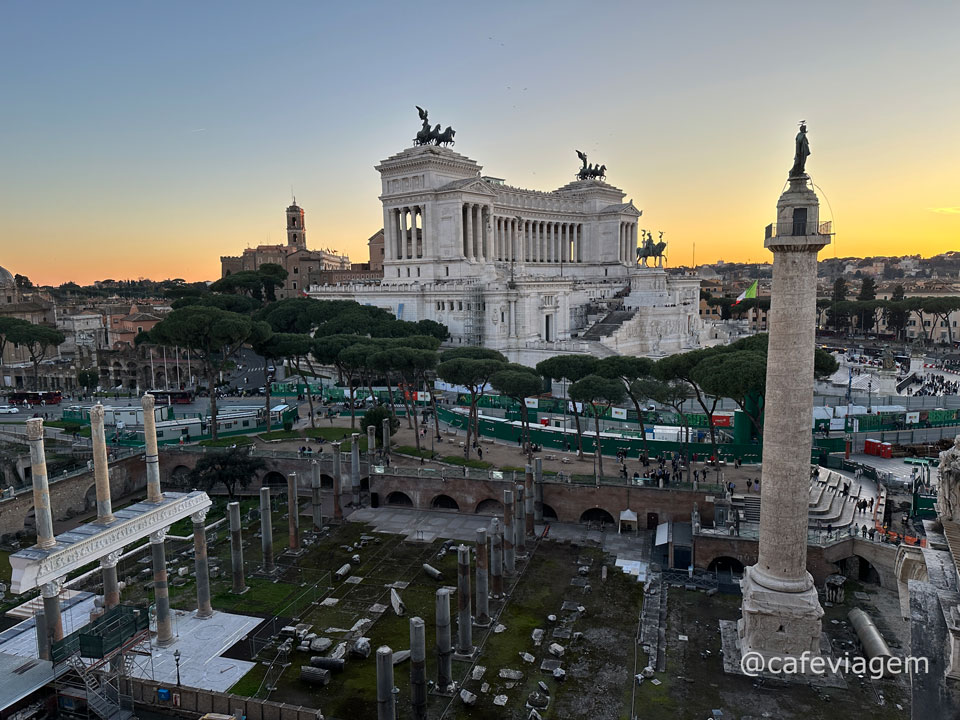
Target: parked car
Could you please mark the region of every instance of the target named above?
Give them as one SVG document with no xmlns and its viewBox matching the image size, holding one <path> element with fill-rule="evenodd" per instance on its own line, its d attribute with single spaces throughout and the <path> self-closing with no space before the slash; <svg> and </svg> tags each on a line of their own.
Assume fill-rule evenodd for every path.
<svg viewBox="0 0 960 720">
<path fill-rule="evenodd" d="M 0 414 L 15 414 L 19 412 L 19 410 L 16 406 L 4 405 L 0 407 Z"/>
</svg>

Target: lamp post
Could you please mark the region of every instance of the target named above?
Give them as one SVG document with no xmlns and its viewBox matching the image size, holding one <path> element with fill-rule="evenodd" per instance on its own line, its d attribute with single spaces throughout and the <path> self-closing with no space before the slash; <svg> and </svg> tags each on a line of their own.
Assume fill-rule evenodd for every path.
<svg viewBox="0 0 960 720">
<path fill-rule="evenodd" d="M 173 654 L 175 662 L 176 668 L 176 682 L 178 687 L 182 686 L 181 685 L 180 670 L 180 661 L 181 653 L 179 649 L 176 649 Z"/>
<path fill-rule="evenodd" d="M 868 408 L 867 413 L 870 414 L 872 413 L 872 377 L 868 381 Z"/>
</svg>

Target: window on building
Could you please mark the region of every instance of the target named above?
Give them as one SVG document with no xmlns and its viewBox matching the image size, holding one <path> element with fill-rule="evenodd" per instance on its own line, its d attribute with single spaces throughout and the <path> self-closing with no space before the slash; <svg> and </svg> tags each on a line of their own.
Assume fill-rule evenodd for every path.
<svg viewBox="0 0 960 720">
<path fill-rule="evenodd" d="M 420 269 L 421 268 L 417 267 L 416 272 L 417 277 L 420 277 Z"/>
<path fill-rule="evenodd" d="M 297 283 L 298 282 L 294 281 L 292 286 L 295 291 L 297 288 Z"/>
<path fill-rule="evenodd" d="M 500 313 L 500 321 L 501 323 L 505 322 L 505 318 L 504 313 L 502 310 Z"/>
<path fill-rule="evenodd" d="M 298 274 L 298 266 L 294 266 L 293 272 L 295 273 L 293 274 Z"/>
<path fill-rule="evenodd" d="M 463 305 L 462 301 L 459 301 L 458 303 L 458 307 L 457 309 L 461 311 L 463 310 Z M 468 306 L 469 308 L 469 305 Z"/>
<path fill-rule="evenodd" d="M 406 269 L 406 276 L 409 277 L 410 277 L 410 269 L 408 266 Z"/>
</svg>

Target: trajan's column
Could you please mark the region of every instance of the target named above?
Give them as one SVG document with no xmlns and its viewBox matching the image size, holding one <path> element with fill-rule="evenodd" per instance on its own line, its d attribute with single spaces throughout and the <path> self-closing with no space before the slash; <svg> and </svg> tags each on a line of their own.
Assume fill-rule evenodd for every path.
<svg viewBox="0 0 960 720">
<path fill-rule="evenodd" d="M 788 178 L 788 186 L 777 203 L 777 223 L 767 227 L 765 245 L 774 254 L 766 377 L 761 512 L 758 563 L 746 568 L 742 582 L 742 618 L 737 625 L 741 653 L 756 652 L 765 657 L 798 657 L 805 651 L 819 656 L 822 611 L 811 575 L 806 569 L 811 428 L 814 376 L 817 252 L 830 242 L 829 234 L 821 234 L 818 199 L 803 166 L 810 152 L 804 124 L 796 138 L 796 157 Z"/>
</svg>

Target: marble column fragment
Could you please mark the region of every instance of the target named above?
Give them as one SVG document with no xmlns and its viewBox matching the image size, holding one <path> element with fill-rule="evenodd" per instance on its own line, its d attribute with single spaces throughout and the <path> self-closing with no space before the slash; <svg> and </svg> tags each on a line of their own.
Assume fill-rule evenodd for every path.
<svg viewBox="0 0 960 720">
<path fill-rule="evenodd" d="M 527 464 L 525 476 L 524 501 L 525 533 L 530 539 L 534 538 L 535 534 L 534 505 L 534 479 L 533 470 L 531 466 Z"/>
<path fill-rule="evenodd" d="M 90 409 L 90 420 L 97 509 L 97 524 L 107 524 L 114 521 L 112 510 L 108 460 L 104 424 L 104 408 L 99 402 Z"/>
<path fill-rule="evenodd" d="M 491 545 L 490 560 L 490 573 L 491 591 L 494 597 L 499 599 L 503 594 L 503 543 L 502 532 L 499 520 L 494 518 L 492 522 L 490 541 Z"/>
<path fill-rule="evenodd" d="M 470 549 L 461 544 L 458 549 L 458 630 L 457 653 L 466 656 L 472 654 L 473 650 L 472 639 L 472 610 L 470 564 Z"/>
<path fill-rule="evenodd" d="M 341 521 L 343 517 L 341 502 L 342 484 L 342 467 L 340 443 L 335 441 L 333 444 L 333 517 L 335 521 Z"/>
<path fill-rule="evenodd" d="M 534 477 L 534 523 L 543 523 L 543 473 L 542 458 L 535 458 Z"/>
<path fill-rule="evenodd" d="M 289 473 L 287 479 L 288 519 L 288 550 L 294 553 L 300 551 L 299 522 L 298 483 L 296 473 Z"/>
<path fill-rule="evenodd" d="M 366 455 L 368 467 L 372 467 L 375 463 L 376 443 L 376 434 L 377 429 L 375 425 L 369 425 L 367 428 L 367 450 Z"/>
<path fill-rule="evenodd" d="M 323 525 L 322 514 L 322 500 L 321 491 L 322 487 L 320 467 L 317 461 L 313 460 L 311 466 L 311 510 L 313 526 L 315 531 L 320 531 Z"/>
<path fill-rule="evenodd" d="M 360 451 L 359 446 L 360 434 L 354 432 L 351 437 L 351 482 L 353 502 L 354 507 L 360 508 L 361 504 L 360 471 Z"/>
<path fill-rule="evenodd" d="M 153 577 L 156 609 L 157 645 L 161 647 L 168 646 L 174 642 L 170 610 L 167 571 L 165 553 L 165 540 L 167 529 L 152 532 L 150 538 L 153 566 Z"/>
<path fill-rule="evenodd" d="M 275 572 L 274 553 L 272 531 L 272 513 L 270 491 L 270 487 L 262 487 L 260 491 L 261 535 L 261 540 L 263 560 L 261 570 L 267 574 L 271 574 Z"/>
<path fill-rule="evenodd" d="M 419 617 L 412 617 L 410 621 L 410 655 L 411 667 L 410 674 L 412 715 L 415 720 L 426 720 L 427 700 L 425 629 L 424 621 Z"/>
<path fill-rule="evenodd" d="M 485 528 L 479 528 L 476 532 L 476 619 L 477 625 L 484 626 L 490 624 L 489 607 L 488 562 L 488 553 L 487 532 Z"/>
<path fill-rule="evenodd" d="M 56 543 L 53 531 L 53 527 L 46 462 L 45 458 L 43 422 L 43 418 L 32 418 L 26 421 L 26 432 L 30 448 L 33 496 L 37 537 L 37 547 L 44 549 L 52 548 Z M 48 614 L 48 625 L 51 618 Z"/>
<path fill-rule="evenodd" d="M 452 682 L 452 645 L 451 641 L 449 589 L 441 588 L 436 591 L 436 646 L 438 659 L 437 670 L 437 687 L 444 692 Z"/>
<path fill-rule="evenodd" d="M 382 421 L 381 433 L 382 437 L 381 439 L 384 456 L 389 456 L 391 437 L 390 422 L 390 418 L 384 418 Z M 390 398 L 389 402 L 393 402 L 393 398 Z"/>
<path fill-rule="evenodd" d="M 62 579 L 59 578 L 41 585 L 42 602 L 46 628 L 46 635 L 48 642 L 48 647 L 54 643 L 63 639 L 63 628 L 59 595 L 62 587 Z"/>
<path fill-rule="evenodd" d="M 513 527 L 514 505 L 513 490 L 504 490 L 504 497 L 503 545 L 503 562 L 504 572 L 511 576 L 515 571 L 514 539 L 515 539 Z"/>
<path fill-rule="evenodd" d="M 230 524 L 231 540 L 232 593 L 239 594 L 245 592 L 247 588 L 245 581 L 242 539 L 242 529 L 239 502 L 230 502 L 228 506 Z"/>
<path fill-rule="evenodd" d="M 377 706 L 377 720 L 396 720 L 395 696 L 394 691 L 393 653 L 389 646 L 382 646 L 377 649 L 376 660 Z"/>
<path fill-rule="evenodd" d="M 104 594 L 104 606 L 106 610 L 114 607 L 120 603 L 120 593 L 117 566 L 122 553 L 122 549 L 110 553 L 100 559 Z"/>
<path fill-rule="evenodd" d="M 524 524 L 524 486 L 520 484 L 516 484 L 516 501 L 514 505 L 515 514 L 513 527 L 514 533 L 514 543 L 516 554 L 520 556 L 526 555 L 526 550 Z"/>
<path fill-rule="evenodd" d="M 42 660 L 50 660 L 50 646 L 45 617 L 45 613 L 43 609 L 39 609 L 34 615 L 35 627 L 38 652 L 38 658 Z"/>
<path fill-rule="evenodd" d="M 155 397 L 149 393 L 142 396 L 141 401 L 143 412 L 145 447 L 145 456 L 147 483 L 147 501 L 157 503 L 161 502 L 163 498 L 161 490 L 158 451 L 154 411 L 155 403 Z"/>
<path fill-rule="evenodd" d="M 195 616 L 200 619 L 206 619 L 213 615 L 210 592 L 208 554 L 205 521 L 208 510 L 202 510 L 192 514 L 195 564 L 197 591 L 197 611 Z"/>
</svg>

